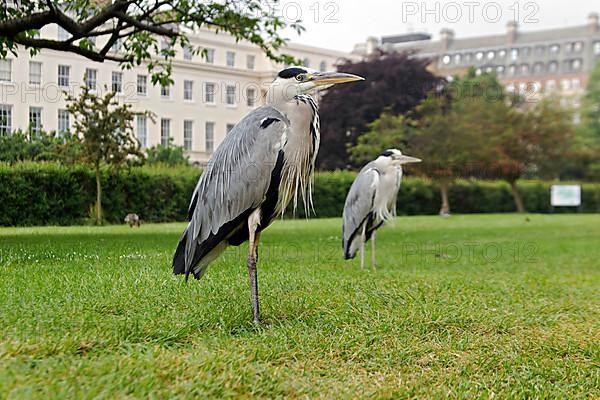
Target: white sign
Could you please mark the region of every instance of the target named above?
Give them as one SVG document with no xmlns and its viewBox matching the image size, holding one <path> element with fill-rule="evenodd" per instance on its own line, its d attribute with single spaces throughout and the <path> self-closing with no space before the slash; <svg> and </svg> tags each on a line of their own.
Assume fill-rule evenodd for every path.
<svg viewBox="0 0 600 400">
<path fill-rule="evenodd" d="M 551 205 L 554 207 L 577 207 L 581 206 L 581 186 L 577 185 L 553 185 L 551 191 Z"/>
</svg>

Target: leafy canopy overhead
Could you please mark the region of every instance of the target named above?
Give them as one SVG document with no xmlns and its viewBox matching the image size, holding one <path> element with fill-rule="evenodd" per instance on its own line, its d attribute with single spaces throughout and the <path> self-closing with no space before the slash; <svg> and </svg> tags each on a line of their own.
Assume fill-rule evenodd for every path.
<svg viewBox="0 0 600 400">
<path fill-rule="evenodd" d="M 176 47 L 189 48 L 198 55 L 206 49 L 192 47 L 188 34 L 201 27 L 227 32 L 237 40 L 247 40 L 262 49 L 269 58 L 279 61 L 291 62 L 291 58 L 276 52 L 286 41 L 277 33 L 288 25 L 281 17 L 275 14 L 272 5 L 278 1 L 248 0 L 199 1 L 195 0 L 24 0 L 1 0 L 0 15 L 0 57 L 6 57 L 9 51 L 16 55 L 17 48 L 22 45 L 34 54 L 41 49 L 49 49 L 77 54 L 97 62 L 108 60 L 119 62 L 125 69 L 148 61 L 148 69 L 152 73 L 153 83 L 168 84 L 171 69 L 170 64 L 176 53 Z M 40 37 L 40 29 L 52 25 L 58 25 L 68 32 L 68 39 Z M 295 22 L 289 25 L 299 33 L 303 28 Z M 155 56 L 159 56 L 163 59 L 157 62 Z M 115 46 L 120 46 L 119 51 L 115 51 Z"/>
</svg>

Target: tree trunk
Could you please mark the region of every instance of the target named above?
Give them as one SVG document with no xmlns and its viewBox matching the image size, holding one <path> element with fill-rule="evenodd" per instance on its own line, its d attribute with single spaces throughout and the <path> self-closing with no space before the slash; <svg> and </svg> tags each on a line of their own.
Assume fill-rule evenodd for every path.
<svg viewBox="0 0 600 400">
<path fill-rule="evenodd" d="M 101 198 L 102 194 L 101 181 L 100 182 L 101 175 L 99 166 L 96 166 L 95 173 L 96 171 L 96 188 L 97 192 L 96 209 L 96 224 L 101 226 L 102 222 L 102 211 Z"/>
<path fill-rule="evenodd" d="M 515 205 L 518 213 L 524 213 L 526 212 L 522 198 L 517 186 L 516 181 L 510 181 L 511 190 Z"/>
<path fill-rule="evenodd" d="M 440 215 L 445 216 L 451 215 L 450 214 L 450 207 L 448 197 L 448 183 L 443 182 L 440 186 L 440 189 L 442 202 L 440 211 Z"/>
</svg>

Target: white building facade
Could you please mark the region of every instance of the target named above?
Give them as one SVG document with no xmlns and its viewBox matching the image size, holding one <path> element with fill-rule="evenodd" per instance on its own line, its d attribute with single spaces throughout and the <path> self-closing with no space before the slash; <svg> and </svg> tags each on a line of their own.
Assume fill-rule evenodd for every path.
<svg viewBox="0 0 600 400">
<path fill-rule="evenodd" d="M 249 43 L 237 42 L 230 36 L 205 29 L 190 35 L 191 45 L 208 50 L 205 57 L 180 48 L 172 65 L 173 84 L 168 87 L 154 86 L 145 65 L 124 71 L 114 62 L 97 63 L 74 54 L 45 50 L 32 57 L 22 48 L 16 56 L 9 54 L 5 60 L 0 60 L 0 134 L 8 134 L 16 129 L 36 131 L 64 131 L 73 126 L 72 116 L 66 112 L 65 91 L 76 94 L 85 83 L 99 91 L 115 90 L 118 100 L 132 105 L 134 111 L 150 111 L 154 117 L 137 116 L 134 122 L 134 131 L 143 148 L 166 143 L 172 139 L 173 143 L 184 146 L 192 162 L 204 164 L 231 128 L 246 114 L 254 108 L 265 103 L 267 88 L 283 65 L 277 65 L 267 58 L 258 47 Z M 335 70 L 338 63 L 350 57 L 348 53 L 294 44 L 290 44 L 282 51 L 304 61 L 306 66 L 319 70 Z M 44 29 L 43 35 L 65 35 L 57 26 Z"/>
</svg>

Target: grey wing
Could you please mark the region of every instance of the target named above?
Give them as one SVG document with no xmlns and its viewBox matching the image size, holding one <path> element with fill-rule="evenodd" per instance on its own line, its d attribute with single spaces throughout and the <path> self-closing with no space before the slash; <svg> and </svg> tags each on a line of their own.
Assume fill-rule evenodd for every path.
<svg viewBox="0 0 600 400">
<path fill-rule="evenodd" d="M 212 156 L 194 191 L 188 214 L 190 222 L 181 239 L 173 261 L 174 274 L 189 274 L 203 257 L 212 249 L 202 248 L 208 246 L 217 246 L 215 237 L 223 227 L 233 223 L 246 213 L 259 207 L 264 200 L 270 184 L 272 170 L 275 166 L 282 146 L 283 138 L 288 127 L 287 119 L 278 111 L 271 107 L 265 106 L 251 112 L 230 131 Z M 200 277 L 203 271 L 194 271 L 195 276 Z M 204 254 L 196 254 L 199 250 Z"/>
<path fill-rule="evenodd" d="M 343 214 L 343 246 L 346 258 L 350 258 L 350 247 L 359 230 L 370 214 L 373 210 L 374 200 L 379 179 L 379 172 L 374 168 L 367 165 L 359 174 L 353 183 L 346 199 Z"/>
</svg>

